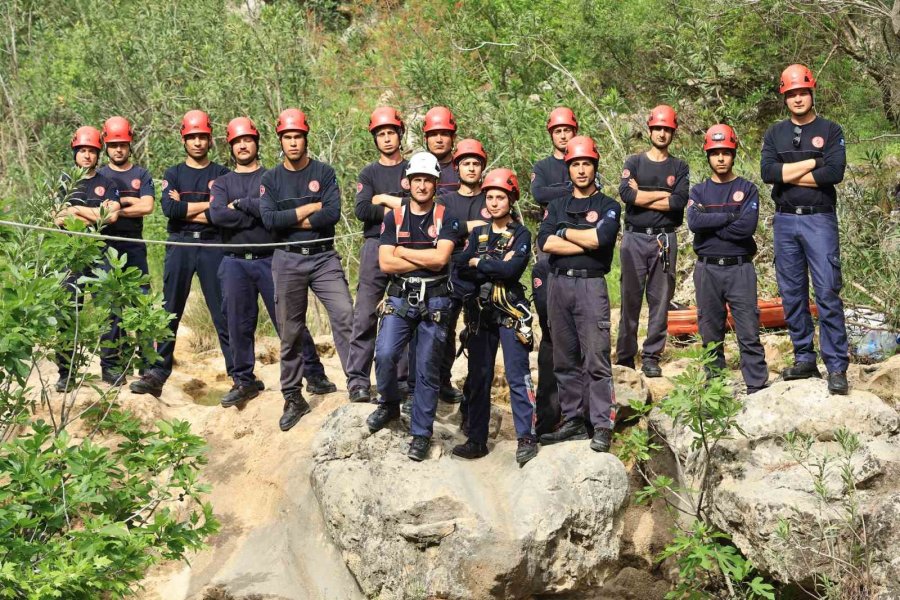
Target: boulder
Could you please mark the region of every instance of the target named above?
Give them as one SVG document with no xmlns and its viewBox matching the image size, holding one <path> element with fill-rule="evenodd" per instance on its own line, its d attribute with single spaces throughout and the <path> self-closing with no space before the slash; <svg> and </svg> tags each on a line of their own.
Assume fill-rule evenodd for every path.
<svg viewBox="0 0 900 600">
<path fill-rule="evenodd" d="M 853 533 L 841 525 L 847 521 L 850 502 L 848 492 L 853 491 L 859 516 L 863 519 L 871 557 L 871 573 L 876 589 L 869 592 L 873 598 L 900 598 L 900 466 L 900 414 L 875 395 L 855 387 L 848 396 L 829 395 L 825 380 L 814 379 L 776 383 L 763 391 L 748 397 L 736 421 L 743 433 L 721 443 L 711 456 L 711 518 L 719 528 L 731 535 L 735 544 L 758 568 L 785 582 L 809 583 L 815 575 L 834 574 L 835 561 L 817 553 L 824 549 L 815 541 L 827 527 L 834 527 L 844 535 L 834 546 L 850 543 Z M 702 454 L 690 449 L 691 433 L 656 411 L 650 420 L 680 459 L 682 486 L 695 487 Z M 843 428 L 857 435 L 860 447 L 844 461 L 837 431 Z M 807 456 L 800 461 L 785 439 L 792 434 L 804 434 L 812 440 Z M 785 541 L 777 535 L 783 520 L 790 523 L 792 534 Z M 817 490 L 815 473 L 824 459 L 827 464 Z M 863 526 L 858 522 L 854 529 L 861 534 Z"/>
<path fill-rule="evenodd" d="M 418 464 L 405 457 L 409 436 L 399 424 L 371 435 L 364 423 L 372 406 L 344 405 L 329 416 L 316 439 L 311 482 L 328 529 L 365 595 L 386 599 L 414 597 L 465 598 L 525 598 L 537 594 L 568 592 L 600 585 L 622 570 L 617 561 L 629 480 L 624 467 L 614 455 L 590 451 L 588 442 L 574 442 L 541 448 L 540 454 L 521 469 L 514 463 L 515 439 L 492 441 L 490 455 L 474 462 L 451 458 L 450 448 L 461 440 L 454 427 L 438 422 L 428 460 Z"/>
</svg>

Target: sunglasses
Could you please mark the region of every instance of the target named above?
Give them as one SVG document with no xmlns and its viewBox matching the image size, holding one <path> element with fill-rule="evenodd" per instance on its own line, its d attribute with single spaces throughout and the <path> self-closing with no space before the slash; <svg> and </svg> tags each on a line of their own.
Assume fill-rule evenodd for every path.
<svg viewBox="0 0 900 600">
<path fill-rule="evenodd" d="M 801 127 L 795 125 L 793 128 L 794 138 L 793 136 L 792 142 L 795 148 L 799 148 L 801 143 L 801 137 L 802 131 Z"/>
</svg>

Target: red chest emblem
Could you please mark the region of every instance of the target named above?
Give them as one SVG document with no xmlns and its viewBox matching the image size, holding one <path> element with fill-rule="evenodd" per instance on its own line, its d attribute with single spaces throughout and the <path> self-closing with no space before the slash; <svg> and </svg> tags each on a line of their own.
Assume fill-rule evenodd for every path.
<svg viewBox="0 0 900 600">
<path fill-rule="evenodd" d="M 536 176 L 536 175 L 533 171 L 530 175 L 530 179 L 532 182 L 535 180 Z"/>
<path fill-rule="evenodd" d="M 427 231 L 429 237 L 434 238 L 436 237 L 437 233 L 437 231 L 433 223 L 432 225 L 430 225 Z"/>
<path fill-rule="evenodd" d="M 363 185 L 361 182 L 358 182 L 357 185 L 357 191 L 358 193 L 362 192 L 364 186 Z"/>
<path fill-rule="evenodd" d="M 380 232 L 383 234 L 385 230 L 385 225 L 382 221 Z"/>
<path fill-rule="evenodd" d="M 410 185 L 408 179 L 408 178 L 405 177 L 401 179 L 401 188 L 405 190 L 409 190 L 410 189 Z"/>
<path fill-rule="evenodd" d="M 101 197 L 105 194 L 105 187 L 101 186 L 97 186 L 94 188 L 94 192 L 96 196 Z"/>
<path fill-rule="evenodd" d="M 168 181 L 164 179 L 162 182 L 161 187 L 162 191 L 163 190 L 167 189 L 168 185 Z"/>
<path fill-rule="evenodd" d="M 592 210 L 593 211 L 589 211 L 586 215 L 586 219 L 589 223 L 593 223 L 597 222 L 598 218 L 598 214 L 597 212 Z"/>
<path fill-rule="evenodd" d="M 131 181 L 131 184 L 132 188 L 136 190 L 140 188 L 141 184 L 141 180 L 136 178 Z"/>
<path fill-rule="evenodd" d="M 545 208 L 543 212 L 543 220 L 547 220 L 546 219 L 548 215 L 548 210 Z"/>
<path fill-rule="evenodd" d="M 823 137 L 819 136 L 817 136 L 812 139 L 812 145 L 816 148 L 821 148 L 823 147 L 825 142 Z"/>
<path fill-rule="evenodd" d="M 318 181 L 319 180 L 311 180 L 308 185 L 308 189 L 312 192 L 318 192 L 320 189 L 320 185 Z"/>
<path fill-rule="evenodd" d="M 622 178 L 625 179 L 630 178 L 631 174 L 629 169 L 624 169 L 622 173 Z"/>
<path fill-rule="evenodd" d="M 743 191 L 737 191 L 733 194 L 732 198 L 734 202 L 740 202 L 744 199 L 745 195 Z"/>
<path fill-rule="evenodd" d="M 670 187 L 674 185 L 676 179 L 674 175 L 669 175 L 666 181 L 668 186 L 670 186 Z"/>
<path fill-rule="evenodd" d="M 208 182 L 208 188 L 211 189 L 213 185 L 215 180 L 213 179 Z"/>
<path fill-rule="evenodd" d="M 486 208 L 482 208 L 480 213 L 483 218 L 490 218 L 490 214 L 487 208 L 485 207 Z"/>
<path fill-rule="evenodd" d="M 264 186 L 260 184 L 259 191 L 260 196 L 262 196 L 265 194 L 266 190 Z"/>
<path fill-rule="evenodd" d="M 543 284 L 542 280 L 539 278 L 534 278 L 533 281 L 533 286 L 534 288 L 538 288 L 542 286 Z"/>
</svg>

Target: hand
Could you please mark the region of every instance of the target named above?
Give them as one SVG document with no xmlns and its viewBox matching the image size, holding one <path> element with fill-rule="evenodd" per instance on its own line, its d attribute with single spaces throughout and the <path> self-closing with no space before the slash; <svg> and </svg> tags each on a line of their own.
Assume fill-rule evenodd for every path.
<svg viewBox="0 0 900 600">
<path fill-rule="evenodd" d="M 175 189 L 169 191 L 169 196 L 172 200 L 177 202 L 180 201 L 180 194 Z"/>
<path fill-rule="evenodd" d="M 116 212 L 120 209 L 120 205 L 118 202 L 110 200 L 104 200 L 101 204 L 101 208 L 105 209 L 109 213 Z"/>
<path fill-rule="evenodd" d="M 469 260 L 468 265 L 471 267 L 475 268 L 479 262 L 481 260 L 477 257 L 474 257 Z"/>
<path fill-rule="evenodd" d="M 630 178 L 628 182 L 628 184 L 629 188 L 635 191 L 639 191 L 639 189 L 638 184 L 634 178 Z"/>
</svg>

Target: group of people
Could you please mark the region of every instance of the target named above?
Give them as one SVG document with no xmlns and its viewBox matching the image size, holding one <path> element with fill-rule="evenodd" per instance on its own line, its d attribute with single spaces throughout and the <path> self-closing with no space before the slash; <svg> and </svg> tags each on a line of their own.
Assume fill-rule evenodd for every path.
<svg viewBox="0 0 900 600">
<path fill-rule="evenodd" d="M 175 337 L 195 272 L 198 276 L 234 386 L 220 402 L 231 407 L 256 397 L 264 387 L 254 374 L 254 338 L 261 295 L 281 340 L 282 431 L 290 430 L 310 409 L 300 389 L 316 394 L 337 391 L 325 375 L 306 323 L 309 289 L 325 305 L 351 401 L 378 403 L 366 423 L 373 433 L 409 412 L 411 439 L 407 456 L 419 462 L 428 455 L 438 401 L 459 403 L 466 442 L 453 448 L 455 455 L 472 460 L 486 455 L 495 355 L 501 347 L 518 442 L 516 461 L 521 465 L 534 458 L 540 445 L 589 439 L 592 450 L 608 451 L 616 418 L 609 297 L 605 277 L 611 268 L 624 205 L 624 227 L 619 248 L 621 313 L 616 344 L 616 364 L 637 368 L 639 317 L 645 295 L 649 313 L 639 366 L 646 377 L 660 377 L 669 305 L 674 292 L 679 229 L 686 215 L 697 259 L 694 274 L 700 335 L 705 344 L 716 343 L 715 364 L 724 368 L 724 340 L 728 311 L 732 316 L 741 356 L 740 367 L 749 395 L 767 386 L 768 372 L 759 335 L 754 239 L 760 203 L 757 186 L 733 172 L 739 141 L 730 125 L 710 126 L 703 142 L 711 175 L 690 188 L 688 165 L 668 152 L 679 125 L 674 108 L 660 104 L 647 119 L 651 147 L 626 159 L 618 188 L 622 204 L 602 192 L 598 183 L 599 150 L 593 139 L 580 134 L 576 115 L 566 106 L 553 109 L 546 124 L 552 152 L 533 166 L 530 192 L 543 209 L 532 276 L 532 293 L 542 335 L 538 351 L 538 388 L 532 382 L 528 358 L 533 345 L 531 300 L 520 280 L 532 259 L 533 237 L 514 208 L 522 192 L 515 172 L 504 167 L 487 171 L 488 153 L 477 139 L 457 139 L 457 122 L 448 107 L 433 107 L 424 118 L 425 151 L 403 158 L 404 120 L 393 107 L 378 107 L 367 125 L 379 156 L 359 173 L 354 211 L 363 232 L 355 307 L 334 240 L 342 203 L 334 168 L 308 156 L 308 117 L 296 107 L 283 110 L 276 124 L 283 161 L 268 171 L 259 164 L 260 134 L 249 117 L 234 118 L 225 130 L 235 168 L 231 170 L 208 159 L 213 129 L 205 112 L 189 110 L 181 124 L 186 160 L 166 170 L 160 190 L 170 240 L 191 244 L 166 247 L 163 290 L 165 309 L 174 314 L 171 340 L 158 344 L 160 360 L 129 385 L 132 392 L 159 396 L 171 372 Z M 767 131 L 762 150 L 762 180 L 773 185 L 775 266 L 796 361 L 782 373 L 785 379 L 819 377 L 807 277 L 811 272 L 820 322 L 820 343 L 831 393 L 847 394 L 848 351 L 842 303 L 835 185 L 842 180 L 846 161 L 842 128 L 814 112 L 815 77 L 804 65 L 790 65 L 781 75 L 780 92 L 790 116 Z M 56 218 L 104 224 L 103 233 L 136 240 L 108 242 L 146 274 L 146 249 L 140 242 L 142 217 L 153 211 L 154 185 L 146 170 L 130 162 L 131 126 L 123 117 L 111 117 L 102 128 L 80 127 L 71 141 L 76 164 L 88 170 Z M 126 377 L 113 352 L 101 359 L 104 382 L 122 386 Z M 451 385 L 451 366 L 465 350 L 469 367 L 462 391 Z M 69 365 L 59 359 L 60 392 L 70 385 Z M 455 338 L 460 314 L 464 323 L 458 352 Z M 99 154 L 105 146 L 109 162 L 98 170 Z M 377 395 L 370 384 L 374 362 Z M 123 335 L 114 325 L 109 337 Z"/>
</svg>

